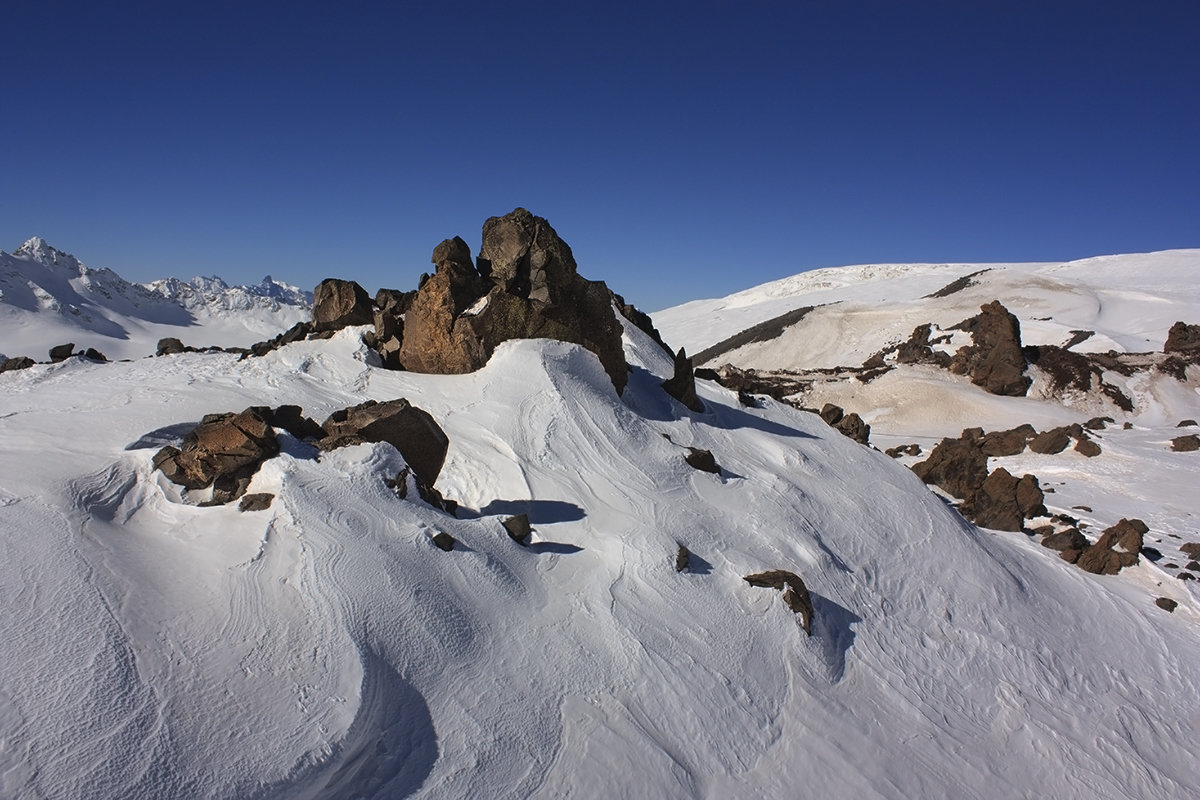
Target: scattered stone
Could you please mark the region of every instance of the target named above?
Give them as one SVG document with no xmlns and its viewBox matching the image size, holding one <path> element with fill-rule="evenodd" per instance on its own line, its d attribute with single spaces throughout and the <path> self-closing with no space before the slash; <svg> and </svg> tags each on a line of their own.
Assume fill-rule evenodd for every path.
<svg viewBox="0 0 1200 800">
<path fill-rule="evenodd" d="M 1143 537 L 1149 528 L 1139 519 L 1122 519 L 1116 524 L 1105 530 L 1096 542 L 1084 550 L 1076 563 L 1082 569 L 1090 573 L 1106 575 L 1117 574 L 1121 568 L 1138 564 L 1139 554 L 1144 544 Z"/>
<path fill-rule="evenodd" d="M 1200 436 L 1194 434 L 1173 438 L 1171 447 L 1172 451 L 1179 452 L 1188 452 L 1200 450 Z"/>
<path fill-rule="evenodd" d="M 698 470 L 720 475 L 720 468 L 710 450 L 689 447 L 688 452 L 685 458 L 686 463 Z"/>
<path fill-rule="evenodd" d="M 1178 605 L 1176 601 L 1172 599 L 1164 597 L 1159 597 L 1155 599 L 1155 605 L 1169 612 L 1173 612 Z"/>
<path fill-rule="evenodd" d="M 1070 550 L 1081 552 L 1088 547 L 1089 542 L 1076 528 L 1072 527 L 1057 533 L 1053 533 L 1043 538 L 1041 544 L 1046 548 L 1060 552 Z"/>
<path fill-rule="evenodd" d="M 1167 353 L 1175 352 L 1188 354 L 1193 352 L 1200 351 L 1200 324 L 1187 324 L 1181 321 L 1176 321 L 1169 330 L 1163 351 Z"/>
<path fill-rule="evenodd" d="M 1100 445 L 1090 438 L 1082 437 L 1077 442 L 1074 450 L 1078 452 L 1086 457 L 1091 458 L 1100 455 L 1102 451 Z"/>
<path fill-rule="evenodd" d="M 688 570 L 690 562 L 690 552 L 686 546 L 679 544 L 674 563 L 676 572 L 684 572 Z"/>
<path fill-rule="evenodd" d="M 1083 511 L 1087 513 L 1092 513 L 1093 509 L 1089 506 L 1083 505 L 1072 506 L 1072 510 L 1079 510 Z"/>
<path fill-rule="evenodd" d="M 510 538 L 519 544 L 526 545 L 532 531 L 529 519 L 527 514 L 522 513 L 502 520 L 502 524 Z"/>
<path fill-rule="evenodd" d="M 661 383 L 663 389 L 686 407 L 695 412 L 704 412 L 704 406 L 697 396 L 692 360 L 688 358 L 684 348 L 680 348 L 674 357 L 674 375 Z"/>
<path fill-rule="evenodd" d="M 15 370 L 26 369 L 36 364 L 32 358 L 25 356 L 6 358 L 0 365 L 0 373 Z"/>
<path fill-rule="evenodd" d="M 325 435 L 316 445 L 323 450 L 367 442 L 385 442 L 393 444 L 412 468 L 420 484 L 432 488 L 444 462 L 449 442 L 445 433 L 428 413 L 402 398 L 381 403 L 371 400 L 356 406 L 334 412 L 321 426 Z"/>
<path fill-rule="evenodd" d="M 905 445 L 899 445 L 885 450 L 885 454 L 893 458 L 898 458 L 902 456 L 917 456 L 921 454 L 921 448 L 917 443 Z"/>
<path fill-rule="evenodd" d="M 320 282 L 314 290 L 312 329 L 318 332 L 337 331 L 349 326 L 371 324 L 373 320 L 372 302 L 364 289 L 357 282 L 330 278 Z"/>
<path fill-rule="evenodd" d="M 1032 380 L 1024 374 L 1026 361 L 1021 349 L 1019 320 L 996 300 L 981 307 L 981 314 L 963 322 L 959 327 L 970 332 L 973 344 L 959 349 L 949 363 L 949 369 L 956 374 L 967 374 L 973 383 L 994 394 L 1009 396 L 1024 396 Z"/>
<path fill-rule="evenodd" d="M 66 343 L 52 347 L 49 351 L 49 357 L 51 362 L 56 363 L 61 362 L 71 357 L 74 352 L 74 343 Z"/>
<path fill-rule="evenodd" d="M 744 578 L 751 586 L 776 589 L 784 593 L 783 599 L 788 608 L 801 616 L 801 624 L 806 634 L 811 635 L 811 624 L 813 613 L 813 608 L 810 595 L 801 578 L 794 573 L 782 570 L 773 570 L 744 576 Z"/>
<path fill-rule="evenodd" d="M 456 542 L 455 538 L 446 532 L 440 531 L 432 537 L 432 543 L 440 549 L 446 552 L 452 551 Z"/>
<path fill-rule="evenodd" d="M 275 495 L 271 493 L 253 493 L 243 495 L 239 504 L 239 510 L 243 512 L 266 510 L 270 507 L 274 499 Z"/>
</svg>

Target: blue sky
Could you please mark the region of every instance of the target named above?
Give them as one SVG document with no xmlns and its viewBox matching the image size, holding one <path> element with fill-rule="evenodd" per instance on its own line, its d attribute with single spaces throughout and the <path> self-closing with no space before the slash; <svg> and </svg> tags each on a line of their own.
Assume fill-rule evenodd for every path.
<svg viewBox="0 0 1200 800">
<path fill-rule="evenodd" d="M 310 288 L 326 276 L 352 277 L 367 287 L 413 288 L 438 241 L 459 234 L 477 251 L 482 221 L 521 205 L 548 219 L 573 249 L 581 270 L 648 310 L 729 292 L 815 267 L 868 262 L 1065 260 L 1109 253 L 1200 246 L 1200 2 L 946 1 L 542 3 L 74 3 L 9 0 L 0 49 L 0 248 L 10 251 L 31 235 L 136 280 L 204 273 L 243 283 L 269 274 Z"/>
</svg>

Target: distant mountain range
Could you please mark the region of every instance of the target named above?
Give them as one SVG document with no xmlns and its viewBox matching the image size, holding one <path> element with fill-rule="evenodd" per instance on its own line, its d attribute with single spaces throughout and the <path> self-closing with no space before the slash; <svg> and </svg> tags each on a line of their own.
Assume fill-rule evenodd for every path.
<svg viewBox="0 0 1200 800">
<path fill-rule="evenodd" d="M 143 285 L 127 281 L 111 269 L 89 267 L 74 256 L 53 247 L 43 239 L 34 236 L 11 254 L 0 251 L 0 353 L 44 358 L 47 348 L 69 341 L 104 352 L 109 358 L 134 357 L 152 354 L 157 340 L 168 335 L 201 345 L 245 345 L 280 332 L 309 315 L 313 294 L 267 277 L 258 285 L 232 287 L 219 277 L 195 277 L 190 282 L 171 277 Z"/>
</svg>

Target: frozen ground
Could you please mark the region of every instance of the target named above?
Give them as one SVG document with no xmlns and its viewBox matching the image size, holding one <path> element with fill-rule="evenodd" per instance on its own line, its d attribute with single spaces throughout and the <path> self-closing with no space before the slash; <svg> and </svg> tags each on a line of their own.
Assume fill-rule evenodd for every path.
<svg viewBox="0 0 1200 800">
<path fill-rule="evenodd" d="M 376 369 L 352 328 L 327 341 L 295 343 L 258 359 L 192 354 L 104 365 L 76 360 L 0 374 L 0 796 L 17 798 L 594 797 L 1185 797 L 1200 794 L 1200 643 L 1196 597 L 1175 581 L 1087 575 L 1020 535 L 980 531 L 966 523 L 902 465 L 779 403 L 745 409 L 729 391 L 701 383 L 705 413 L 689 413 L 659 390 L 670 360 L 637 330 L 626 331 L 633 376 L 619 398 L 595 357 L 578 347 L 544 341 L 508 342 L 478 374 L 439 377 Z M 390 445 L 363 445 L 322 455 L 293 440 L 258 473 L 251 490 L 278 494 L 267 512 L 191 506 L 150 467 L 154 452 L 209 412 L 294 402 L 318 420 L 348 404 L 405 397 L 437 418 L 452 442 L 438 488 L 464 505 L 459 520 L 390 492 L 383 483 L 402 463 Z M 772 567 L 797 571 L 812 591 L 817 618 L 809 638 L 774 591 L 749 587 L 741 576 Z M 498 520 L 515 511 L 528 511 L 536 531 L 529 548 L 507 539 Z M 723 468 L 721 476 L 694 471 L 682 461 L 686 446 L 710 448 Z M 1114 452 L 1152 445 L 1138 430 L 1110 437 Z M 463 546 L 445 554 L 429 542 L 436 530 L 450 531 Z M 678 542 L 697 554 L 689 574 L 672 568 Z M 1180 601 L 1173 615 L 1152 604 L 1162 594 Z"/>
</svg>

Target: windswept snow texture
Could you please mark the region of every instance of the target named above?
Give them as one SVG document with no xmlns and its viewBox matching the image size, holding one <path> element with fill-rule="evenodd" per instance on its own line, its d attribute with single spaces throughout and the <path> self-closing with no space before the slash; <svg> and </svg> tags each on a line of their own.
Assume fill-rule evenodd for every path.
<svg viewBox="0 0 1200 800">
<path fill-rule="evenodd" d="M 1190 797 L 1199 794 L 1200 613 L 1186 589 L 1164 587 L 1180 604 L 1173 615 L 1155 607 L 1142 583 L 1087 575 L 1019 534 L 993 534 L 968 525 L 897 462 L 845 438 L 816 417 L 773 402 L 745 409 L 731 392 L 701 381 L 705 413 L 688 413 L 658 387 L 673 365 L 657 344 L 629 327 L 630 385 L 619 398 L 595 356 L 580 347 L 549 341 L 507 342 L 479 373 L 439 377 L 373 368 L 356 328 L 240 362 L 234 356 L 191 354 L 105 365 L 74 360 L 0 375 L 0 796 L 15 798 L 621 797 Z M 209 412 L 294 402 L 318 419 L 348 404 L 401 397 L 427 410 L 444 426 L 452 443 L 438 488 L 464 506 L 457 520 L 384 485 L 403 465 L 389 444 L 361 445 L 321 455 L 281 433 L 284 453 L 266 463 L 249 490 L 277 494 L 267 512 L 190 505 L 149 464 L 157 446 Z M 807 582 L 816 612 L 811 638 L 773 590 L 749 587 L 741 576 L 766 569 L 791 569 Z M 527 548 L 507 538 L 501 518 L 526 511 L 536 530 Z M 689 446 L 712 450 L 722 474 L 698 473 L 683 462 Z M 690 573 L 673 568 L 680 542 L 694 554 Z M 446 554 L 429 541 L 442 530 L 460 543 Z"/>
<path fill-rule="evenodd" d="M 195 278 L 191 283 L 172 278 L 142 286 L 128 282 L 109 269 L 93 269 L 35 237 L 10 254 L 0 251 L 0 354 L 10 357 L 26 355 L 44 361 L 50 347 L 72 341 L 80 351 L 92 347 L 112 359 L 153 355 L 159 338 L 176 337 L 193 346 L 245 346 L 270 337 L 311 316 L 311 294 L 268 278 L 255 287 L 230 287 L 218 278 Z"/>
</svg>

